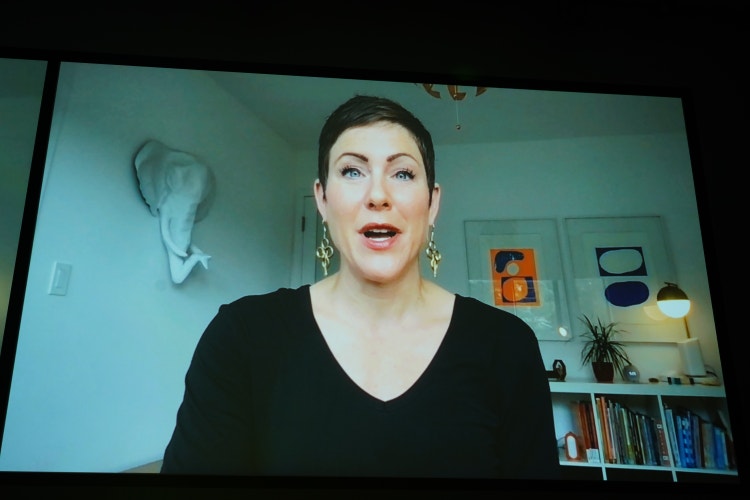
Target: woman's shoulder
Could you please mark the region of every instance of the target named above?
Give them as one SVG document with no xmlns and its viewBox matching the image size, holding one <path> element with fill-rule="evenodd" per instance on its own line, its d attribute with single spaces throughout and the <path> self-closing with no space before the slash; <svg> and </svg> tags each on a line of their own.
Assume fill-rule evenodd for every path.
<svg viewBox="0 0 750 500">
<path fill-rule="evenodd" d="M 510 332 L 526 336 L 530 335 L 535 338 L 533 331 L 527 323 L 517 316 L 507 311 L 498 308 L 474 298 L 456 294 L 455 310 L 456 320 L 464 325 L 471 325 L 494 332 L 502 331 L 506 333 Z"/>
<path fill-rule="evenodd" d="M 280 288 L 263 293 L 253 294 L 243 296 L 222 305 L 220 309 L 225 310 L 229 310 L 235 313 L 250 309 L 255 310 L 259 308 L 264 311 L 287 310 L 295 306 L 304 297 L 310 285 L 304 285 L 297 288 Z"/>
<path fill-rule="evenodd" d="M 279 288 L 275 290 L 263 293 L 246 295 L 229 302 L 221 304 L 212 322 L 238 330 L 259 330 L 259 326 L 269 327 L 281 324 L 289 318 L 300 318 L 305 308 L 308 284 L 295 289 L 289 288 Z"/>
<path fill-rule="evenodd" d="M 458 307 L 471 311 L 475 314 L 486 316 L 501 317 L 510 320 L 513 318 L 519 319 L 517 316 L 507 311 L 491 305 L 473 297 L 463 296 L 465 295 L 456 294 L 456 303 Z"/>
<path fill-rule="evenodd" d="M 477 299 L 457 294 L 454 315 L 453 326 L 468 352 L 473 352 L 484 359 L 491 359 L 493 363 L 498 363 L 503 366 L 519 366 L 539 356 L 539 347 L 537 338 L 532 328 L 522 319 L 512 313 L 483 302 Z M 476 353 L 477 346 L 484 346 L 483 356 Z"/>
<path fill-rule="evenodd" d="M 305 316 L 299 313 L 304 310 L 304 294 L 307 288 L 303 286 L 297 289 L 281 288 L 268 292 L 243 296 L 221 305 L 216 314 L 204 332 L 201 341 L 205 344 L 232 346 L 239 346 L 258 343 L 262 345 L 274 339 L 281 340 L 284 336 L 281 332 L 289 331 L 294 324 L 288 320 L 295 317 L 298 322 Z"/>
</svg>

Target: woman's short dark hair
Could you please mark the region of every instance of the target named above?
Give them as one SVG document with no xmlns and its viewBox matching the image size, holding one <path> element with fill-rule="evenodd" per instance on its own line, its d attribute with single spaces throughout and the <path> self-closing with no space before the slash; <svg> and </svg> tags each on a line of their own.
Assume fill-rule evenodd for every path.
<svg viewBox="0 0 750 500">
<path fill-rule="evenodd" d="M 361 95 L 357 95 L 336 108 L 327 119 L 321 131 L 319 139 L 318 168 L 318 178 L 325 192 L 327 184 L 331 148 L 342 133 L 351 128 L 368 125 L 383 121 L 401 125 L 411 133 L 420 151 L 426 172 L 430 203 L 435 182 L 435 155 L 431 135 L 418 118 L 395 101 L 381 97 Z"/>
</svg>

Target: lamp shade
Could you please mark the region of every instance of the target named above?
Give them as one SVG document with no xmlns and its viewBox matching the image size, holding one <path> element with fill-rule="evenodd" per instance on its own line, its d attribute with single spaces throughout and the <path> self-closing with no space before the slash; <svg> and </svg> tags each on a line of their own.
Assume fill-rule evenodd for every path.
<svg viewBox="0 0 750 500">
<path fill-rule="evenodd" d="M 690 309 L 690 301 L 685 293 L 675 283 L 666 282 L 664 287 L 660 289 L 657 295 L 657 305 L 662 312 L 666 315 L 673 318 L 680 318 L 686 316 Z"/>
</svg>

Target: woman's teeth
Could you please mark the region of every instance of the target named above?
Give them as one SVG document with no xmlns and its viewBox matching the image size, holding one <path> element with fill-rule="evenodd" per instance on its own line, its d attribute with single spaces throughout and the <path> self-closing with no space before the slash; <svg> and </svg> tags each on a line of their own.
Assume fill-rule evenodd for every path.
<svg viewBox="0 0 750 500">
<path fill-rule="evenodd" d="M 395 231 L 383 230 L 369 230 L 364 233 L 367 238 L 379 240 L 384 240 L 392 237 L 395 235 Z"/>
</svg>

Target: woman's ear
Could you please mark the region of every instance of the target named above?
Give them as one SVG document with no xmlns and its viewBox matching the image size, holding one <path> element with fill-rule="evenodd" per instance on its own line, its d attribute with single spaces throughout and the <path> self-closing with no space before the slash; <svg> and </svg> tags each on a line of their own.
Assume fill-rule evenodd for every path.
<svg viewBox="0 0 750 500">
<path fill-rule="evenodd" d="M 433 225 L 434 224 L 438 214 L 440 205 L 441 190 L 439 184 L 436 183 L 433 188 L 432 199 L 430 205 L 429 216 L 430 224 Z"/>
<path fill-rule="evenodd" d="M 326 205 L 327 203 L 323 186 L 319 179 L 316 179 L 314 183 L 314 193 L 316 201 L 317 208 L 320 214 L 323 221 L 327 221 L 326 212 Z"/>
</svg>

